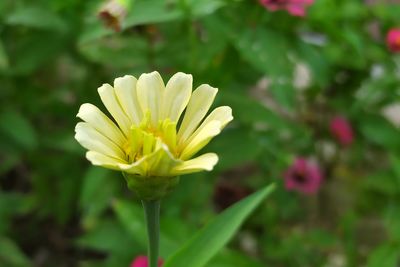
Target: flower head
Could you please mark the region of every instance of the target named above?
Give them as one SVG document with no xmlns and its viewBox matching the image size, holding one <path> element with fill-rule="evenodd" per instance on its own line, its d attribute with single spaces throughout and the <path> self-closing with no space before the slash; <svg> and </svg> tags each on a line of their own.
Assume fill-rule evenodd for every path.
<svg viewBox="0 0 400 267">
<path fill-rule="evenodd" d="M 292 190 L 300 192 L 306 194 L 312 194 L 317 192 L 321 184 L 323 179 L 323 175 L 321 171 L 317 165 L 311 163 L 305 159 L 301 157 L 295 159 L 294 163 L 290 166 L 284 174 L 285 186 L 286 190 Z"/>
<path fill-rule="evenodd" d="M 298 16 L 302 17 L 305 16 L 306 10 L 308 6 L 313 4 L 314 0 L 259 0 L 262 5 L 270 11 L 285 10 L 287 10 L 290 14 L 294 16 Z"/>
<path fill-rule="evenodd" d="M 341 116 L 336 116 L 331 120 L 330 125 L 330 130 L 332 135 L 336 138 L 339 143 L 345 146 L 351 145 L 353 141 L 353 132 L 352 128 L 350 124 L 346 118 Z"/>
<path fill-rule="evenodd" d="M 388 46 L 391 52 L 400 52 L 400 28 L 393 28 L 388 32 L 386 40 Z"/>
<path fill-rule="evenodd" d="M 98 13 L 99 18 L 103 21 L 106 26 L 111 28 L 115 31 L 117 32 L 121 31 L 121 25 L 123 20 L 126 16 L 128 7 L 129 7 L 129 0 L 107 0 L 102 6 Z"/>
<path fill-rule="evenodd" d="M 148 259 L 146 256 L 139 256 L 135 258 L 131 265 L 131 267 L 147 267 L 149 266 Z M 161 267 L 163 263 L 163 262 L 160 258 L 158 262 L 158 267 Z"/>
<path fill-rule="evenodd" d="M 114 80 L 114 86 L 103 84 L 98 90 L 101 99 L 114 121 L 109 118 L 94 105 L 86 103 L 81 106 L 77 116 L 84 121 L 77 124 L 75 130 L 75 138 L 84 147 L 89 150 L 86 154 L 86 158 L 93 164 L 123 172 L 130 188 L 151 191 L 145 193 L 153 194 L 151 187 L 161 187 L 161 190 L 169 190 L 169 186 L 178 181 L 166 179 L 181 175 L 206 170 L 211 171 L 218 160 L 218 156 L 214 153 L 208 153 L 192 158 L 233 119 L 231 107 L 225 106 L 217 107 L 206 117 L 218 90 L 206 84 L 201 85 L 192 92 L 192 75 L 181 73 L 174 74 L 165 86 L 158 71 L 141 75 L 138 80 L 132 76 L 127 75 Z M 142 197 L 152 199 L 158 196 Z M 185 115 L 181 117 L 185 109 Z M 168 180 L 168 184 L 162 183 Z"/>
</svg>

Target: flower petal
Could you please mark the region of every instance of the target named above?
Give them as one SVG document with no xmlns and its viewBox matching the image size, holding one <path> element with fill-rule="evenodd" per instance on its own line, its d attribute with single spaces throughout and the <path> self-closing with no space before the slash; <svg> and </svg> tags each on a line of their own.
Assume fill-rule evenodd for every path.
<svg viewBox="0 0 400 267">
<path fill-rule="evenodd" d="M 219 121 L 220 123 L 220 130 L 222 130 L 229 122 L 233 120 L 232 111 L 231 107 L 226 106 L 222 106 L 213 110 L 206 118 L 196 130 L 187 140 L 185 143 L 183 143 L 181 147 L 185 148 L 184 147 L 193 140 L 193 139 L 199 132 L 203 130 L 203 128 L 207 125 L 212 121 Z"/>
<path fill-rule="evenodd" d="M 213 120 L 216 120 L 220 122 L 221 124 L 221 130 L 231 121 L 233 120 L 232 111 L 232 109 L 228 106 L 223 106 L 215 108 L 209 115 L 208 115 L 199 128 L 203 127 Z"/>
<path fill-rule="evenodd" d="M 129 119 L 123 110 L 118 100 L 113 87 L 111 85 L 107 84 L 103 84 L 99 89 L 98 87 L 98 92 L 103 103 L 109 112 L 115 120 L 125 135 L 126 136 L 128 135 L 131 124 Z"/>
<path fill-rule="evenodd" d="M 214 153 L 207 153 L 200 156 L 190 160 L 184 162 L 172 169 L 172 174 L 175 175 L 180 175 L 197 172 L 204 170 L 211 171 L 218 161 L 218 156 Z"/>
<path fill-rule="evenodd" d="M 155 71 L 147 74 L 142 74 L 139 78 L 137 82 L 137 90 L 138 100 L 142 110 L 143 114 L 150 112 L 151 116 L 151 120 L 153 127 L 156 127 L 160 116 L 160 110 L 161 98 L 165 89 L 164 83 L 159 73 Z"/>
<path fill-rule="evenodd" d="M 162 144 L 160 140 L 159 140 L 158 144 L 159 148 L 153 156 L 148 158 L 149 167 L 148 174 L 148 175 L 153 176 L 170 176 L 171 174 L 171 169 L 173 168 L 182 162 L 181 160 L 175 158 L 170 152 L 168 148 L 165 144 Z"/>
<path fill-rule="evenodd" d="M 124 171 L 131 174 L 136 174 L 149 177 L 152 176 L 170 176 L 170 170 L 182 162 L 178 159 L 175 159 L 168 149 L 167 145 L 159 145 L 161 141 L 158 141 L 159 148 L 152 153 L 129 165 L 123 164 L 119 164 L 119 167 Z"/>
<path fill-rule="evenodd" d="M 183 72 L 178 72 L 170 78 L 166 86 L 163 99 L 163 104 L 162 111 L 160 119 L 164 120 L 165 119 L 169 118 L 171 121 L 176 122 L 178 121 L 180 116 L 187 105 L 190 99 L 192 88 L 192 84 L 193 80 L 192 75 L 181 73 Z"/>
<path fill-rule="evenodd" d="M 96 130 L 119 146 L 122 147 L 126 140 L 126 139 L 117 126 L 101 111 L 95 106 L 86 102 L 85 104 L 82 104 L 77 115 L 80 118 L 84 121 L 90 124 Z"/>
<path fill-rule="evenodd" d="M 123 164 L 124 162 L 119 160 L 94 151 L 89 151 L 87 152 L 86 153 L 86 157 L 93 165 L 100 166 L 110 169 L 115 170 L 121 170 L 118 164 Z"/>
<path fill-rule="evenodd" d="M 137 79 L 133 76 L 129 75 L 125 75 L 125 76 L 114 79 L 114 89 L 118 100 L 125 113 L 130 119 L 132 123 L 138 125 L 143 117 L 141 109 L 139 105 L 137 94 Z"/>
<path fill-rule="evenodd" d="M 216 95 L 218 91 L 218 89 L 205 84 L 203 84 L 196 89 L 193 93 L 190 100 L 185 113 L 182 123 L 178 132 L 178 136 L 179 144 L 184 143 L 195 130 L 208 111 L 213 102 Z"/>
<path fill-rule="evenodd" d="M 195 154 L 207 144 L 209 143 L 209 142 L 212 138 L 220 133 L 221 123 L 218 121 L 211 121 L 206 125 L 192 137 L 192 139 L 183 149 L 180 155 L 180 159 L 184 160 L 188 159 Z"/>
<path fill-rule="evenodd" d="M 89 124 L 84 122 L 80 122 L 76 125 L 75 130 L 76 134 L 75 135 L 75 139 L 84 147 L 89 150 L 95 151 L 102 154 L 121 160 L 125 159 L 125 155 L 121 148 L 107 138 L 99 132 Z"/>
</svg>

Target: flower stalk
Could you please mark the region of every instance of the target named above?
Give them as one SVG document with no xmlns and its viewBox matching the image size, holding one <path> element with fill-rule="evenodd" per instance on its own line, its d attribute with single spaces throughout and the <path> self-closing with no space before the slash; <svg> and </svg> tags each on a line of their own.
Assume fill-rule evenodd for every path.
<svg viewBox="0 0 400 267">
<path fill-rule="evenodd" d="M 148 251 L 149 267 L 158 267 L 159 244 L 159 240 L 160 224 L 159 220 L 160 208 L 160 200 L 149 200 L 151 201 L 142 200 L 142 204 L 144 209 L 146 225 L 147 226 L 148 242 Z"/>
</svg>

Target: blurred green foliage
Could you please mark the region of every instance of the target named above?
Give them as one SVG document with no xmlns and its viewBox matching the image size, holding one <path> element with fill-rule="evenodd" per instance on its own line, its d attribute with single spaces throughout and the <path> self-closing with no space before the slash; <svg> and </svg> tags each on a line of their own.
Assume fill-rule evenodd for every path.
<svg viewBox="0 0 400 267">
<path fill-rule="evenodd" d="M 399 109 L 388 116 L 387 108 L 400 103 L 400 57 L 387 51 L 385 40 L 387 30 L 400 24 L 400 5 L 386 1 L 316 0 L 304 18 L 292 17 L 284 11 L 270 13 L 255 0 L 134 0 L 122 22 L 122 31 L 117 33 L 103 24 L 97 14 L 104 1 L 55 0 L 1 0 L 0 5 L 0 266 L 18 267 L 39 266 L 127 267 L 135 256 L 145 253 L 146 243 L 142 211 L 135 196 L 128 192 L 120 174 L 91 166 L 84 158 L 84 151 L 72 137 L 79 105 L 87 101 L 101 106 L 96 90 L 102 83 L 111 83 L 115 77 L 159 70 L 166 79 L 178 70 L 193 74 L 195 86 L 205 83 L 220 88 L 216 103 L 233 107 L 235 121 L 207 149 L 218 153 L 221 159 L 214 172 L 185 176 L 176 191 L 163 203 L 161 253 L 164 258 L 170 255 L 223 207 L 242 197 L 241 190 L 254 191 L 272 182 L 278 182 L 278 190 L 250 219 L 229 246 L 210 262 L 209 267 L 314 266 L 339 266 L 394 267 L 400 265 L 400 150 Z M 282 173 L 297 155 L 315 158 L 326 175 L 319 194 L 307 196 L 284 190 Z M 329 120 L 337 114 L 347 117 L 356 133 L 352 146 L 342 147 L 329 132 Z"/>
</svg>

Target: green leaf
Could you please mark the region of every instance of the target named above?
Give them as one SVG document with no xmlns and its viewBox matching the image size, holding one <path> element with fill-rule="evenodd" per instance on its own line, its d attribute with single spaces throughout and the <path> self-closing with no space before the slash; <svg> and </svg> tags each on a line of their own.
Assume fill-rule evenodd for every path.
<svg viewBox="0 0 400 267">
<path fill-rule="evenodd" d="M 263 264 L 248 256 L 241 252 L 235 250 L 225 249 L 220 253 L 208 264 L 207 263 L 207 267 L 230 267 L 234 266 L 236 267 L 240 266 L 242 267 L 244 266 L 249 267 L 267 267 Z"/>
<path fill-rule="evenodd" d="M 257 158 L 262 151 L 259 140 L 249 133 L 251 131 L 245 131 L 238 129 L 228 129 L 222 134 L 222 138 L 217 139 L 213 140 L 207 149 L 210 151 L 215 151 L 218 153 L 220 161 L 216 167 L 217 170 L 226 170 L 245 163 L 251 162 Z M 246 142 L 242 142 L 242 140 L 246 140 Z M 233 147 L 232 144 L 236 144 Z"/>
<path fill-rule="evenodd" d="M 324 87 L 329 83 L 330 73 L 332 71 L 327 60 L 323 55 L 322 51 L 317 47 L 313 46 L 313 45 L 302 42 L 298 42 L 298 49 L 299 56 L 303 61 L 307 63 L 307 66 L 311 68 L 312 74 L 312 78 L 319 86 Z"/>
<path fill-rule="evenodd" d="M 80 247 L 91 248 L 100 251 L 108 252 L 108 253 L 120 256 L 133 254 L 138 252 L 136 244 L 130 235 L 126 235 L 126 231 L 117 221 L 105 218 L 103 218 L 95 227 L 88 232 L 81 236 L 76 240 L 76 244 Z"/>
<path fill-rule="evenodd" d="M 110 201 L 116 190 L 116 181 L 115 177 L 110 177 L 110 171 L 105 169 L 91 166 L 86 173 L 83 180 L 83 184 L 81 193 L 80 198 L 80 205 L 83 210 L 83 225 L 87 228 L 91 228 L 97 220 L 96 220 L 100 213 L 109 206 Z"/>
<path fill-rule="evenodd" d="M 137 205 L 131 201 L 126 201 L 119 199 L 114 201 L 113 202 L 113 208 L 116 214 L 119 221 L 124 227 L 128 233 L 140 246 L 144 251 L 147 246 L 147 241 L 146 228 L 143 211 L 141 206 Z M 178 246 L 172 239 L 163 232 L 160 232 L 160 246 L 161 256 L 164 257 L 171 254 Z M 163 222 L 161 219 L 161 225 Z"/>
<path fill-rule="evenodd" d="M 280 117 L 272 111 L 266 107 L 262 105 L 259 101 L 254 100 L 247 95 L 241 92 L 230 92 L 228 91 L 223 93 L 222 97 L 224 102 L 228 104 L 232 108 L 234 112 L 235 120 L 238 120 L 243 123 L 249 124 L 262 123 L 266 123 L 272 128 L 278 128 L 287 127 L 288 123 L 285 123 L 284 119 Z"/>
<path fill-rule="evenodd" d="M 400 148 L 400 131 L 396 128 L 384 118 L 378 115 L 364 115 L 363 118 L 362 124 L 360 125 L 360 129 L 364 136 L 370 141 L 376 144 L 384 147 L 391 150 L 395 151 Z"/>
<path fill-rule="evenodd" d="M 290 47 L 289 42 L 284 35 L 278 32 L 266 29 L 249 30 L 247 28 L 242 34 L 238 35 L 234 38 L 234 43 L 237 49 L 243 58 L 256 69 L 265 74 L 270 81 L 270 89 L 276 100 L 284 106 L 290 108 L 294 107 L 294 92 L 292 84 L 293 64 L 289 59 L 287 51 L 290 51 Z"/>
<path fill-rule="evenodd" d="M 290 109 L 294 107 L 295 103 L 295 94 L 294 89 L 292 84 L 287 81 L 283 80 L 282 84 L 281 82 L 280 84 L 279 79 L 273 79 L 271 84 L 270 89 L 273 95 L 277 102 Z"/>
<path fill-rule="evenodd" d="M 38 142 L 37 139 L 37 135 L 33 126 L 25 117 L 18 113 L 14 112 L 7 112 L 0 115 L 0 132 L 3 132 L 6 136 L 19 145 L 23 148 L 30 150 L 35 148 Z"/>
<path fill-rule="evenodd" d="M 17 10 L 9 15 L 6 19 L 5 22 L 10 25 L 21 25 L 34 28 L 49 30 L 59 31 L 63 31 L 66 29 L 66 25 L 64 21 L 56 14 L 49 10 L 37 7 L 26 7 Z"/>
<path fill-rule="evenodd" d="M 262 72 L 278 78 L 282 81 L 282 77 L 287 78 L 291 77 L 293 69 L 292 65 L 287 54 L 289 49 L 289 44 L 284 35 L 274 31 L 262 28 L 255 30 L 247 30 L 241 34 L 234 37 L 234 44 L 241 55 L 248 62 L 255 68 Z"/>
<path fill-rule="evenodd" d="M 162 0 L 154 0 L 150 1 L 146 0 L 135 0 L 129 9 L 126 17 L 122 24 L 122 29 L 128 29 L 135 26 L 141 25 L 163 23 L 183 19 L 185 18 L 185 11 L 187 11 L 191 18 L 196 18 L 209 15 L 225 5 L 226 3 L 220 0 L 192 0 L 186 4 L 189 6 L 183 7 L 176 3 Z M 85 43 L 91 41 L 113 34 L 111 30 L 103 26 L 99 19 L 92 18 L 88 22 L 83 33 L 80 37 L 79 43 Z"/>
<path fill-rule="evenodd" d="M 390 244 L 385 244 L 380 246 L 376 249 L 369 255 L 367 263 L 367 267 L 396 267 L 398 262 L 399 257 L 399 253 L 398 253 L 400 248 L 392 245 Z"/>
<path fill-rule="evenodd" d="M 66 37 L 58 32 L 50 31 L 39 31 L 34 34 L 23 34 L 23 31 L 16 31 L 16 37 L 19 42 L 13 42 L 8 46 L 12 45 L 12 55 L 10 52 L 10 65 L 7 72 L 12 75 L 31 74 L 33 71 L 60 55 L 61 51 L 67 47 L 68 43 Z"/>
<path fill-rule="evenodd" d="M 113 209 L 116 214 L 118 219 L 127 231 L 129 235 L 133 237 L 144 249 L 147 243 L 146 228 L 144 220 L 144 216 L 142 208 L 134 203 L 122 200 L 114 200 L 112 204 Z"/>
<path fill-rule="evenodd" d="M 151 1 L 145 0 L 137 0 L 133 4 L 124 24 L 129 27 L 137 25 L 164 22 L 173 20 L 178 18 L 182 16 L 181 10 L 174 5 L 162 0 L 155 0 Z"/>
<path fill-rule="evenodd" d="M 195 17 L 199 17 L 212 14 L 220 8 L 226 5 L 226 1 L 220 0 L 190 0 L 189 3 L 191 6 L 192 12 L 194 16 Z"/>
<path fill-rule="evenodd" d="M 119 68 L 124 67 L 131 68 L 135 66 L 142 66 L 146 64 L 146 55 L 148 51 L 147 43 L 145 39 L 139 36 L 131 37 L 121 37 L 115 36 L 109 39 L 102 39 L 92 42 L 82 43 L 79 47 L 80 51 L 85 57 L 94 62 L 114 66 Z"/>
<path fill-rule="evenodd" d="M 29 261 L 27 257 L 25 256 L 14 242 L 8 238 L 0 237 L 0 266 L 15 267 L 27 267 L 32 266 Z"/>
<path fill-rule="evenodd" d="M 201 230 L 179 250 L 165 262 L 164 267 L 203 267 L 220 249 L 224 247 L 235 234 L 243 222 L 251 213 L 273 190 L 275 186 L 271 185 L 246 198 L 237 203 L 223 212 Z"/>
</svg>

